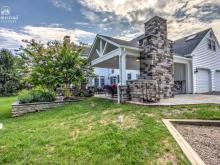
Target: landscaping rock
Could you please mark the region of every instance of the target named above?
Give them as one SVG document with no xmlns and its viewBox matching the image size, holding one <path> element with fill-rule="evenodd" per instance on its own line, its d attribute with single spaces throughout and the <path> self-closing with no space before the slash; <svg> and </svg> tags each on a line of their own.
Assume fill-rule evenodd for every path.
<svg viewBox="0 0 220 165">
<path fill-rule="evenodd" d="M 207 126 L 191 125 L 179 124 L 175 124 L 176 129 L 178 130 L 185 139 L 192 147 L 198 154 L 203 161 L 208 165 L 219 165 L 220 163 L 220 127 L 218 126 Z"/>
</svg>

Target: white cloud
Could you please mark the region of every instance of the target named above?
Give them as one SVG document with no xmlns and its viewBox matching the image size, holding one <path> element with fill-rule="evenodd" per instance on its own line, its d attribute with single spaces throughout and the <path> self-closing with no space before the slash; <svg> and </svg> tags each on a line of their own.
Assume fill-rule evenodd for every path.
<svg viewBox="0 0 220 165">
<path fill-rule="evenodd" d="M 91 22 L 95 23 L 99 22 L 99 18 L 94 12 L 87 10 L 81 10 L 81 12 L 84 16 L 84 17 L 90 21 Z"/>
<path fill-rule="evenodd" d="M 108 13 L 112 13 L 117 19 L 115 18 L 118 24 L 123 24 L 122 19 L 126 19 L 131 26 L 125 28 L 129 29 L 133 28 L 136 29 L 125 35 L 122 32 L 127 29 L 121 29 L 121 33 L 117 36 L 123 36 L 123 38 L 129 38 L 139 32 L 143 32 L 144 30 L 143 23 L 152 17 L 158 15 L 163 17 L 167 19 L 168 25 L 169 37 L 172 39 L 176 39 L 188 34 L 194 33 L 211 27 L 216 31 L 218 39 L 220 39 L 219 29 L 220 11 L 220 0 L 114 0 L 113 3 L 109 3 L 109 1 L 105 0 L 78 0 L 80 4 L 91 11 L 102 14 L 97 14 L 96 16 L 102 16 L 104 14 L 111 15 Z M 94 19 L 89 19 L 92 24 Z M 103 20 L 102 20 L 103 23 L 108 23 Z M 98 18 L 95 19 L 98 20 Z"/>
<path fill-rule="evenodd" d="M 20 29 L 20 31 L 16 31 L 9 29 L 4 28 L 0 28 L 0 37 L 2 41 L 1 42 L 0 48 L 7 48 L 11 49 L 16 48 L 23 44 L 21 40 L 26 39 L 28 40 L 33 39 L 41 41 L 45 43 L 51 40 L 62 40 L 65 35 L 69 35 L 70 36 L 72 41 L 76 43 L 83 42 L 91 43 L 92 39 L 96 36 L 93 33 L 85 31 L 78 29 L 68 29 L 57 27 L 56 28 L 52 27 L 40 27 L 32 26 L 28 25 Z"/>
<path fill-rule="evenodd" d="M 50 24 L 46 26 L 50 27 L 62 27 L 64 25 L 57 23 L 50 23 Z"/>
<path fill-rule="evenodd" d="M 53 5 L 58 8 L 62 8 L 66 10 L 67 11 L 72 11 L 71 5 L 69 3 L 65 2 L 62 0 L 52 0 Z"/>
</svg>

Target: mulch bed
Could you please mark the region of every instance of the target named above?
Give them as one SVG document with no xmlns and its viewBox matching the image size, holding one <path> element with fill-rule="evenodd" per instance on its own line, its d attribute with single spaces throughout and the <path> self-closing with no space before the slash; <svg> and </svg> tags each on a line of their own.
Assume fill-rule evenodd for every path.
<svg viewBox="0 0 220 165">
<path fill-rule="evenodd" d="M 197 153 L 204 162 L 208 165 L 220 165 L 220 127 L 218 126 L 207 126 L 180 124 L 174 124 L 175 127 L 185 139 L 192 147 Z"/>
</svg>

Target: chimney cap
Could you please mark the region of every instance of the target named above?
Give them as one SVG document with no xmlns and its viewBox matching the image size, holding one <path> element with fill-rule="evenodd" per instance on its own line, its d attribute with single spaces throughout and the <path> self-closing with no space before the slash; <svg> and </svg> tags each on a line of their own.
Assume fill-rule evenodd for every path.
<svg viewBox="0 0 220 165">
<path fill-rule="evenodd" d="M 153 20 L 158 19 L 159 19 L 166 22 L 167 20 L 159 16 L 155 16 L 153 17 L 143 24 L 147 24 Z"/>
<path fill-rule="evenodd" d="M 64 35 L 64 39 L 70 39 L 70 36 L 66 35 L 65 37 Z"/>
</svg>

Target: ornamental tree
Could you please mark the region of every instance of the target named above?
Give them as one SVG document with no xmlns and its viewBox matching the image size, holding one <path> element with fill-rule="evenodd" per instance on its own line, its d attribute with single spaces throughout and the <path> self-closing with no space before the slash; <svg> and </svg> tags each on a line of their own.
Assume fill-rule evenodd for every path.
<svg viewBox="0 0 220 165">
<path fill-rule="evenodd" d="M 87 60 L 81 56 L 82 49 L 84 48 L 69 41 L 65 39 L 63 42 L 53 41 L 49 42 L 45 45 L 35 41 L 34 39 L 30 41 L 23 41 L 27 43 L 26 47 L 22 47 L 23 52 L 27 62 L 29 70 L 29 82 L 35 85 L 41 85 L 45 86 L 53 91 L 58 84 L 64 86 L 65 92 L 66 97 L 70 96 L 70 92 L 69 89 L 71 84 L 79 87 L 81 83 L 86 82 L 88 75 L 92 74 L 93 70 L 89 66 Z"/>
</svg>

